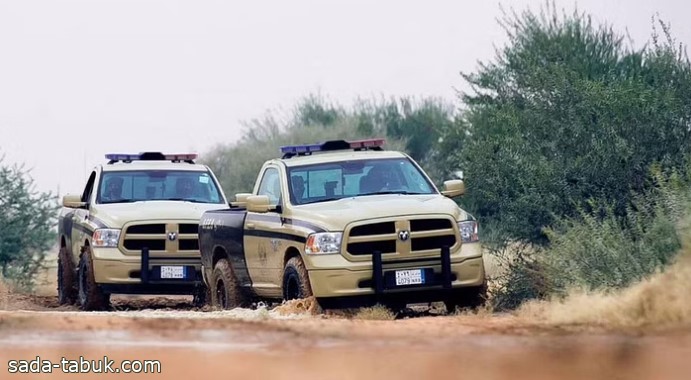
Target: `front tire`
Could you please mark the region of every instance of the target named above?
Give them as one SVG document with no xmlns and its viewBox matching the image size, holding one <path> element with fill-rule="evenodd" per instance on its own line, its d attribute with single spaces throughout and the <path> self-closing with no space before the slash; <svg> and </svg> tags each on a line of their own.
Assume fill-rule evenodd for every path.
<svg viewBox="0 0 691 380">
<path fill-rule="evenodd" d="M 85 311 L 102 310 L 106 309 L 108 307 L 110 299 L 110 295 L 103 292 L 95 281 L 93 269 L 93 263 L 91 251 L 89 247 L 85 247 L 79 261 L 78 278 L 78 299 L 80 308 Z"/>
<path fill-rule="evenodd" d="M 307 298 L 313 296 L 311 286 L 306 268 L 300 257 L 293 257 L 287 261 L 284 269 L 283 282 L 283 298 L 285 301 L 295 299 Z"/>
<path fill-rule="evenodd" d="M 68 252 L 66 247 L 62 247 L 59 252 L 58 259 L 57 277 L 58 287 L 57 285 L 58 300 L 60 305 L 71 305 L 75 303 L 77 299 L 77 274 L 72 260 Z"/>
<path fill-rule="evenodd" d="M 229 263 L 227 259 L 221 259 L 215 264 L 212 276 L 212 284 L 213 288 L 211 289 L 212 303 L 213 307 L 218 307 L 222 309 L 230 309 L 244 306 L 246 302 L 245 298 Z"/>
</svg>

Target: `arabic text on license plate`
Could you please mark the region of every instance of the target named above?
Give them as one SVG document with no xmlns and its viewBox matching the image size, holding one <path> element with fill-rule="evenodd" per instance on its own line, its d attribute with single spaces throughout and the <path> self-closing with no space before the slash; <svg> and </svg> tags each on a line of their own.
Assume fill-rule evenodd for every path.
<svg viewBox="0 0 691 380">
<path fill-rule="evenodd" d="M 161 279 L 183 279 L 185 276 L 185 266 L 161 266 Z"/>
<path fill-rule="evenodd" d="M 395 274 L 396 285 L 398 286 L 402 285 L 423 284 L 424 282 L 424 271 L 420 269 L 414 270 L 404 270 L 396 271 Z"/>
</svg>

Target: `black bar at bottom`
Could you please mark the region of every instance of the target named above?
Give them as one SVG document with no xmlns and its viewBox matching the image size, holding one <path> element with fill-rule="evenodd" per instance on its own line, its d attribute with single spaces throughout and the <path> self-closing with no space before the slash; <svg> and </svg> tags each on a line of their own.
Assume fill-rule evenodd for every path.
<svg viewBox="0 0 691 380">
<path fill-rule="evenodd" d="M 141 262 L 141 271 L 140 275 L 142 284 L 143 283 L 148 283 L 149 281 L 149 251 L 148 247 L 144 247 L 143 249 L 142 247 Z"/>
<path fill-rule="evenodd" d="M 379 251 L 374 251 L 372 255 L 373 265 L 373 282 L 374 286 L 375 294 L 382 294 L 384 289 L 384 282 L 382 262 L 382 253 Z"/>
<path fill-rule="evenodd" d="M 441 256 L 442 278 L 443 289 L 451 289 L 452 285 L 451 273 L 451 269 L 450 248 L 447 246 L 443 246 L 441 250 Z"/>
</svg>

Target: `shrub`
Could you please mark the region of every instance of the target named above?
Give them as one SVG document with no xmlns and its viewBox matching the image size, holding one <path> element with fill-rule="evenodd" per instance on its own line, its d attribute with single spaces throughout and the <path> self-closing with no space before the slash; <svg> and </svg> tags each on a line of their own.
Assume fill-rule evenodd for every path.
<svg viewBox="0 0 691 380">
<path fill-rule="evenodd" d="M 30 289 L 34 284 L 35 276 L 44 266 L 46 251 L 51 248 L 56 238 L 55 223 L 58 206 L 55 198 L 52 194 L 35 191 L 33 181 L 26 169 L 19 165 L 9 166 L 5 165 L 0 157 L 0 274 L 13 285 L 19 288 Z"/>
<path fill-rule="evenodd" d="M 492 251 L 506 267 L 497 282 L 492 299 L 497 309 L 511 309 L 530 299 L 565 295 L 574 289 L 589 291 L 608 289 L 621 289 L 639 281 L 669 264 L 681 247 L 680 224 L 685 215 L 691 215 L 690 187 L 676 175 L 665 177 L 658 172 L 652 174 L 656 186 L 646 194 L 635 197 L 625 216 L 618 216 L 613 207 L 600 207 L 594 203 L 589 204 L 593 212 L 580 211 L 578 217 L 557 219 L 556 227 L 546 229 L 545 233 L 549 240 L 549 246 L 514 245 Z"/>
</svg>

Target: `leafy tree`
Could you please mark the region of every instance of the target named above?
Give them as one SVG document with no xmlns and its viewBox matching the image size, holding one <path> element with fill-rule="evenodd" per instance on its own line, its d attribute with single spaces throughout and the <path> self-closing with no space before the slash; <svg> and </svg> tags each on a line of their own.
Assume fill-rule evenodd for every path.
<svg viewBox="0 0 691 380">
<path fill-rule="evenodd" d="M 4 164 L 4 160 L 0 157 L 0 269 L 2 276 L 14 282 L 18 286 L 27 288 L 32 286 L 34 282 L 34 277 L 44 266 L 46 251 L 52 247 L 56 238 L 55 227 L 57 206 L 56 199 L 51 193 L 37 192 L 34 188 L 33 180 L 23 166 L 14 165 L 10 166 Z"/>
<path fill-rule="evenodd" d="M 437 142 L 441 131 L 453 124 L 453 110 L 451 106 L 438 99 L 425 99 L 417 105 L 409 98 L 404 98 L 400 100 L 399 112 L 390 112 L 386 121 L 387 131 L 389 135 L 406 141 L 406 150 L 415 160 L 423 162 L 427 160 Z"/>
<path fill-rule="evenodd" d="M 461 94 L 465 109 L 462 117 L 442 131 L 437 158 L 448 171 L 460 166 L 467 175 L 468 196 L 463 202 L 489 224 L 506 231 L 505 238 L 545 243 L 544 227 L 552 225 L 556 217 L 576 216 L 579 207 L 587 207 L 587 200 L 614 205 L 616 214 L 624 215 L 633 194 L 644 191 L 648 169 L 654 162 L 671 169 L 685 170 L 691 144 L 691 64 L 670 36 L 668 25 L 660 22 L 665 39 L 653 33 L 653 45 L 637 50 L 626 46 L 623 37 L 607 26 L 597 25 L 584 13 L 560 13 L 548 4 L 539 14 L 530 11 L 506 14 L 501 21 L 510 42 L 498 51 L 493 61 L 480 64 L 476 72 L 462 75 L 472 90 Z"/>
<path fill-rule="evenodd" d="M 293 120 L 294 126 L 317 125 L 329 126 L 334 124 L 345 116 L 345 111 L 340 107 L 328 103 L 323 97 L 316 95 L 310 95 L 299 102 L 295 110 Z"/>
</svg>

